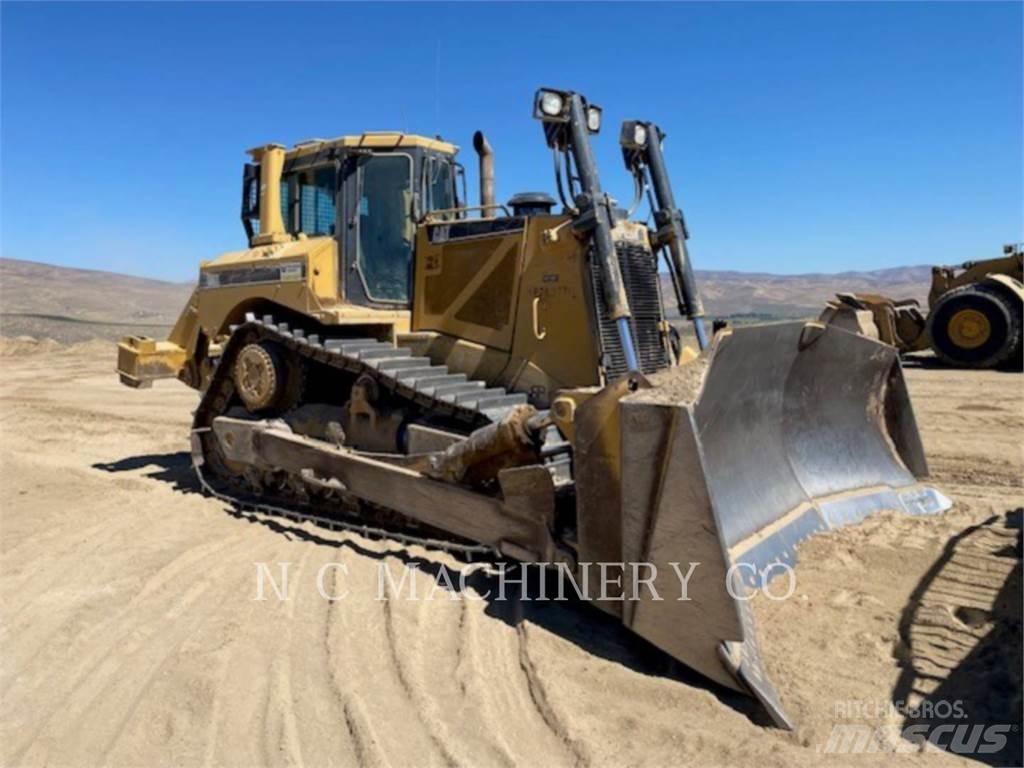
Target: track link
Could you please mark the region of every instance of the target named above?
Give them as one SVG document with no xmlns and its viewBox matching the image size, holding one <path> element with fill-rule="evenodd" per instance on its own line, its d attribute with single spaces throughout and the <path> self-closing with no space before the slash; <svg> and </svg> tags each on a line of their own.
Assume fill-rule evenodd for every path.
<svg viewBox="0 0 1024 768">
<path fill-rule="evenodd" d="M 391 343 L 369 338 L 323 338 L 275 321 L 269 314 L 258 318 L 250 312 L 242 324 L 230 327 L 231 334 L 194 416 L 192 432 L 192 460 L 203 490 L 243 510 L 346 530 L 373 538 L 385 538 L 466 555 L 496 555 L 491 547 L 447 538 L 444 531 L 428 530 L 396 512 L 375 507 L 346 493 L 310 487 L 302 478 L 290 475 L 256 478 L 250 473 L 232 472 L 223 461 L 212 429 L 213 421 L 238 403 L 231 372 L 238 352 L 248 343 L 272 341 L 312 366 L 325 366 L 358 377 L 369 377 L 394 399 L 405 402 L 412 411 L 445 421 L 466 434 L 504 417 L 513 408 L 527 402 L 527 396 L 473 380 Z M 569 447 L 553 427 L 546 433 L 542 454 L 558 488 L 571 484 Z"/>
</svg>

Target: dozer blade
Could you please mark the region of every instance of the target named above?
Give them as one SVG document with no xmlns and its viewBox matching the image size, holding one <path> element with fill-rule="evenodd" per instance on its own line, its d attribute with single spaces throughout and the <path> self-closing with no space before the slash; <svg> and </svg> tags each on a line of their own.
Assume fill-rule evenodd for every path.
<svg viewBox="0 0 1024 768">
<path fill-rule="evenodd" d="M 581 561 L 619 549 L 625 562 L 622 619 L 635 632 L 713 680 L 757 696 L 780 727 L 792 727 L 761 661 L 749 598 L 762 579 L 795 564 L 797 543 L 814 533 L 850 524 L 884 509 L 925 515 L 948 509 L 949 499 L 917 482 L 928 470 L 896 351 L 887 345 L 826 325 L 795 322 L 738 328 L 720 335 L 705 358 L 637 382 L 619 401 L 618 419 L 595 398 L 581 407 L 576 428 L 592 454 L 608 444 L 609 424 L 620 433 L 621 471 L 612 481 L 605 472 L 598 488 L 583 471 L 578 479 L 581 526 Z M 643 588 L 629 563 L 652 563 L 657 570 L 654 585 L 662 600 Z M 609 484 L 619 480 L 621 505 L 618 531 L 608 510 Z M 696 563 L 684 600 L 680 600 L 680 573 L 686 575 L 690 563 Z"/>
</svg>

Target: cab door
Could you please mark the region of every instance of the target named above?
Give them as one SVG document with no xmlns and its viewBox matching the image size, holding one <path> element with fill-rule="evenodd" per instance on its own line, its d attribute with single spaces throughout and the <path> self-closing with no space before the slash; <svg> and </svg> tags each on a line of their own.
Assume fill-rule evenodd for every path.
<svg viewBox="0 0 1024 768">
<path fill-rule="evenodd" d="M 342 183 L 344 218 L 342 239 L 344 243 L 344 296 L 352 303 L 385 308 L 404 309 L 410 306 L 415 228 L 414 161 L 412 155 L 402 152 L 352 154 L 345 164 Z"/>
</svg>

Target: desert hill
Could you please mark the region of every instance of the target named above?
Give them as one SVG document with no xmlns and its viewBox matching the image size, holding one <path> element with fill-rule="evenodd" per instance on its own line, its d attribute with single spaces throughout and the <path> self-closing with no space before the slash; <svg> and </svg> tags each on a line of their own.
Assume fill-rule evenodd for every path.
<svg viewBox="0 0 1024 768">
<path fill-rule="evenodd" d="M 23 335 L 67 341 L 82 341 L 94 338 L 116 338 L 128 332 L 161 336 L 173 323 L 192 290 L 193 285 L 5 258 L 0 259 L 0 332 L 6 336 Z M 696 271 L 708 314 L 713 317 L 750 318 L 795 318 L 816 316 L 825 301 L 838 291 L 878 292 L 900 298 L 911 297 L 924 301 L 930 280 L 930 269 L 921 265 L 873 271 L 824 274 L 780 275 L 726 271 Z M 663 276 L 667 299 L 672 296 L 668 276 Z"/>
<path fill-rule="evenodd" d="M 877 293 L 898 298 L 915 298 L 925 304 L 931 278 L 931 268 L 927 266 L 906 266 L 873 271 L 850 271 L 839 273 L 816 273 L 789 275 L 727 271 L 695 271 L 707 314 L 714 317 L 731 317 L 800 318 L 817 316 L 825 302 L 839 292 Z M 669 277 L 665 274 L 663 281 L 667 300 L 673 295 Z"/>
<path fill-rule="evenodd" d="M 158 336 L 166 333 L 176 319 L 192 290 L 193 285 L 163 281 L 108 272 L 73 268 L 0 257 L 0 334 L 10 337 L 22 335 L 68 342 L 84 341 L 95 338 L 116 338 L 129 333 Z"/>
</svg>

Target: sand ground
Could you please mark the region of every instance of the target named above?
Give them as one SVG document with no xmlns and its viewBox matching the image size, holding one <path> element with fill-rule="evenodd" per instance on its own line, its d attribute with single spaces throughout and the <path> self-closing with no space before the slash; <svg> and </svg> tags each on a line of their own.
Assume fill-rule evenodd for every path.
<svg viewBox="0 0 1024 768">
<path fill-rule="evenodd" d="M 797 592 L 790 601 L 755 605 L 768 665 L 799 728 L 792 734 L 766 727 L 746 699 L 715 689 L 644 645 L 585 605 L 478 601 L 473 591 L 437 593 L 432 601 L 376 600 L 380 566 L 396 577 L 414 566 L 426 585 L 435 564 L 460 565 L 444 554 L 297 525 L 248 519 L 196 491 L 187 456 L 187 426 L 196 395 L 173 381 L 137 393 L 117 385 L 112 345 L 96 342 L 69 348 L 6 343 L 0 392 L 0 582 L 2 586 L 0 754 L 2 765 L 111 766 L 196 765 L 665 765 L 980 764 L 933 750 L 897 755 L 822 755 L 833 724 L 849 720 L 850 702 L 862 702 L 853 720 L 878 726 L 892 721 L 884 709 L 900 682 L 907 651 L 899 629 L 922 579 L 956 534 L 1022 506 L 1022 387 L 1020 375 L 911 368 L 907 375 L 936 484 L 955 501 L 955 509 L 937 520 L 881 517 L 816 541 L 802 553 Z M 291 600 L 254 600 L 258 563 L 290 562 Z M 317 574 L 325 564 L 324 587 L 346 598 L 331 603 L 317 594 Z"/>
</svg>

